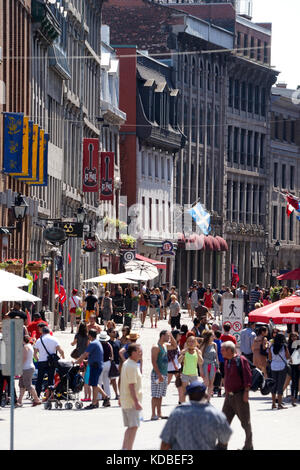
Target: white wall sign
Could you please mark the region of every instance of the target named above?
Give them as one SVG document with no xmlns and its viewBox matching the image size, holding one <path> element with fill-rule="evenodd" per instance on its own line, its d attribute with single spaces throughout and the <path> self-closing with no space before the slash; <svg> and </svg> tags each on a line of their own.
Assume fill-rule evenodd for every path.
<svg viewBox="0 0 300 470">
<path fill-rule="evenodd" d="M 240 339 L 240 334 L 243 328 L 244 314 L 243 309 L 244 311 L 244 303 L 243 299 L 237 299 L 233 298 L 229 299 L 223 299 L 222 320 L 222 324 L 229 324 L 231 328 L 229 334 L 234 335 L 239 345 Z"/>
</svg>

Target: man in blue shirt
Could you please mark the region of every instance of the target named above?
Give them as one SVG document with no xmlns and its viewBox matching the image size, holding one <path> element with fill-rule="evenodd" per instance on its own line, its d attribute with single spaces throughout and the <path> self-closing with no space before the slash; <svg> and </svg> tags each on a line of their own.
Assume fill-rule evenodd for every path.
<svg viewBox="0 0 300 470">
<path fill-rule="evenodd" d="M 103 406 L 109 398 L 104 391 L 98 384 L 99 378 L 101 374 L 103 367 L 103 349 L 101 343 L 97 339 L 97 330 L 89 330 L 88 335 L 89 343 L 86 350 L 74 363 L 82 364 L 83 360 L 88 359 L 88 365 L 90 370 L 89 379 L 89 384 L 92 388 L 93 398 L 92 397 L 92 403 L 88 406 L 83 409 L 93 409 L 99 407 L 98 398 L 98 392 L 104 397 L 104 401 Z"/>
<path fill-rule="evenodd" d="M 186 387 L 186 394 L 189 395 L 190 402 L 176 407 L 172 412 L 160 436 L 162 440 L 161 446 L 161 450 L 215 450 L 220 445 L 227 445 L 232 433 L 231 429 L 224 414 L 207 402 L 206 387 L 202 381 L 196 381 Z"/>
<path fill-rule="evenodd" d="M 256 336 L 255 331 L 254 333 L 255 323 L 248 323 L 248 326 L 241 331 L 240 344 L 240 348 L 241 354 L 251 361 L 252 362 L 253 362 L 253 358 L 252 345 Z"/>
</svg>

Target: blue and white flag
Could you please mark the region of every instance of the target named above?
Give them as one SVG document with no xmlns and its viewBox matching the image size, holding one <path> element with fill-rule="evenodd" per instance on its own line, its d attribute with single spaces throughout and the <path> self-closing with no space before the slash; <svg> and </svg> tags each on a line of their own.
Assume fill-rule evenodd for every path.
<svg viewBox="0 0 300 470">
<path fill-rule="evenodd" d="M 198 203 L 197 205 L 191 208 L 188 212 L 189 212 L 199 228 L 200 228 L 204 235 L 209 235 L 207 234 L 211 231 L 210 222 L 210 216 L 209 212 L 206 211 L 201 204 L 202 203 Z"/>
</svg>

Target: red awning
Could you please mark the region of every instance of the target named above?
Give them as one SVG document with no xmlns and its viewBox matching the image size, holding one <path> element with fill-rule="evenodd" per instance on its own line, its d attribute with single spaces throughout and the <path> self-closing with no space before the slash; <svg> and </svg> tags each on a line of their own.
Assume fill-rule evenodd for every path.
<svg viewBox="0 0 300 470">
<path fill-rule="evenodd" d="M 296 280 L 300 281 L 300 268 L 294 270 L 281 275 L 276 278 L 279 280 Z"/>
<path fill-rule="evenodd" d="M 206 251 L 214 251 L 213 237 L 211 236 L 205 236 L 204 241 L 203 249 Z"/>
<path fill-rule="evenodd" d="M 160 261 L 148 258 L 138 254 L 136 254 L 136 259 L 139 260 L 147 262 L 153 265 L 158 269 L 166 269 L 166 263 L 164 263 Z"/>
<path fill-rule="evenodd" d="M 220 250 L 223 251 L 228 251 L 228 245 L 225 239 L 219 236 L 214 237 L 217 239 L 220 245 Z"/>
</svg>

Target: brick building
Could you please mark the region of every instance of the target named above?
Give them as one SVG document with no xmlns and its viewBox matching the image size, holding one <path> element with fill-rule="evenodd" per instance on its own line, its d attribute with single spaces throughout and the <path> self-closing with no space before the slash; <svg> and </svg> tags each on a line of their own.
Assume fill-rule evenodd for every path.
<svg viewBox="0 0 300 470">
<path fill-rule="evenodd" d="M 3 0 L 0 5 L 0 144 L 0 168 L 3 169 L 3 112 L 12 112 L 23 113 L 30 117 L 31 111 L 31 84 L 30 80 L 31 74 L 30 67 L 31 45 L 30 41 L 31 29 L 31 0 Z M 12 212 L 15 197 L 19 192 L 26 197 L 29 210 L 20 232 L 11 229 L 10 234 L 0 228 L 0 261 L 9 258 L 21 258 L 24 262 L 28 261 L 29 253 L 30 227 L 29 229 L 30 218 L 33 214 L 35 209 L 34 203 L 29 197 L 29 189 L 27 185 L 0 172 L 0 227 L 14 226 L 15 222 Z"/>
</svg>

